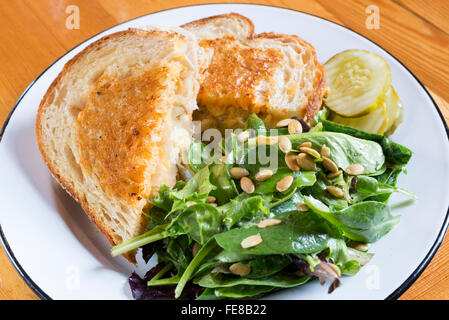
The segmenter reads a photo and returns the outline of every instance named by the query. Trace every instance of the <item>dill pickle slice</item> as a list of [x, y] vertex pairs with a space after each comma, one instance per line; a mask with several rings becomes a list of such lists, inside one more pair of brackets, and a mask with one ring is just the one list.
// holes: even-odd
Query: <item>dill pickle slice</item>
[[348, 118], [342, 117], [334, 113], [331, 115], [330, 120], [353, 128], [367, 132], [371, 133], [380, 134], [384, 134], [386, 126], [388, 121], [386, 107], [382, 102], [381, 106], [375, 109], [366, 115], [359, 117]]
[[324, 66], [326, 75], [326, 81], [329, 91], [324, 104], [331, 110], [342, 117], [359, 117], [367, 114], [381, 106], [386, 93], [390, 86], [391, 78], [389, 67], [383, 58], [371, 52], [360, 50], [350, 50], [339, 53], [326, 62]]
[[402, 104], [396, 92], [391, 85], [385, 96], [384, 105], [385, 103], [386, 108], [388, 121], [385, 130], [385, 135], [390, 135], [394, 133], [394, 132], [402, 121], [403, 111]]

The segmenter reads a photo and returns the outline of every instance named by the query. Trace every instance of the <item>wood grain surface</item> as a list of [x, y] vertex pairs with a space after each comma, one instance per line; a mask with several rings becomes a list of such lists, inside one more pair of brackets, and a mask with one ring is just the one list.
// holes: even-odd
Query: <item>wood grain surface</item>
[[[0, 125], [4, 122], [18, 98], [30, 83], [49, 65], [60, 56], [79, 43], [107, 28], [136, 17], [165, 9], [188, 5], [230, 1], [164, 0], [0, 0], [0, 116]], [[285, 7], [313, 14], [346, 26], [362, 34], [380, 45], [402, 61], [431, 91], [447, 122], [449, 118], [449, 31], [449, 1], [445, 0], [346, 0], [270, 0], [244, 1], [240, 3], [255, 3]], [[402, 295], [401, 299], [449, 299], [449, 241], [447, 238], [428, 267], [416, 282]], [[0, 299], [37, 299], [36, 295], [27, 286], [8, 260], [4, 251], [0, 247]], [[66, 8], [70, 5], [77, 5], [80, 10], [80, 29], [66, 29]], [[380, 10], [380, 29], [367, 29], [365, 22], [367, 17], [366, 8], [370, 5], [376, 5]]]

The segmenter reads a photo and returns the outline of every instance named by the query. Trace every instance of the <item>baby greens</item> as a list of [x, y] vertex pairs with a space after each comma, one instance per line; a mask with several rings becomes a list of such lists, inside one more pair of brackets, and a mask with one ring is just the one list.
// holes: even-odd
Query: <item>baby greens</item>
[[[190, 168], [193, 175], [187, 182], [180, 180], [174, 187], [162, 186], [157, 197], [149, 199], [150, 209], [144, 213], [148, 221], [148, 231], [137, 237], [113, 248], [113, 256], [144, 246], [154, 246], [148, 252], [156, 252], [158, 264], [143, 280], [133, 273], [130, 283], [136, 298], [144, 299], [152, 297], [214, 299], [256, 297], [278, 289], [298, 286], [314, 278], [331, 282], [329, 292], [338, 287], [340, 275], [353, 276], [371, 259], [372, 254], [360, 250], [360, 245], [375, 242], [391, 230], [399, 222], [399, 216], [392, 214], [387, 202], [392, 192], [401, 192], [412, 197], [410, 193], [396, 186], [398, 177], [411, 157], [411, 151], [383, 136], [370, 134], [325, 120], [325, 113], [316, 118], [317, 125], [307, 132], [289, 135], [285, 127], [277, 131], [268, 130], [261, 119], [251, 114], [244, 129], [255, 134], [242, 143], [236, 134], [232, 134], [221, 142], [213, 152], [204, 143], [193, 143], [188, 154]], [[286, 163], [285, 153], [281, 152], [277, 143], [259, 143], [256, 136], [273, 139], [285, 136], [290, 140], [292, 147], [290, 154], [295, 155], [303, 151], [298, 149], [306, 143], [319, 154], [323, 148], [331, 150], [327, 156], [343, 173], [329, 177], [329, 169], [323, 165], [323, 154], [310, 159], [316, 163], [316, 171], [296, 170]], [[229, 170], [238, 166], [254, 186], [253, 192], [247, 193], [241, 189], [239, 179]], [[354, 164], [362, 165], [363, 173], [355, 176], [347, 169]], [[265, 179], [257, 179], [257, 173], [263, 169], [272, 171]], [[278, 186], [289, 179], [285, 189]], [[265, 155], [263, 161], [258, 155]], [[339, 189], [339, 193], [329, 191]]]

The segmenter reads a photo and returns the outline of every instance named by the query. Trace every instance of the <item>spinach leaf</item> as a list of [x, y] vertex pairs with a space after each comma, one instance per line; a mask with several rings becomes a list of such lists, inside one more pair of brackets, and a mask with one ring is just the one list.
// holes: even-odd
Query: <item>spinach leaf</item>
[[409, 161], [413, 153], [411, 150], [406, 147], [394, 142], [387, 137], [383, 137], [381, 144], [383, 150], [387, 161], [388, 162], [394, 165], [406, 165]]
[[[270, 255], [266, 256], [248, 255], [240, 255], [231, 253], [223, 251], [211, 259], [210, 266], [215, 260], [215, 265], [222, 263], [220, 260], [226, 260], [226, 262], [232, 262], [230, 263], [239, 262], [248, 265], [251, 269], [251, 273], [244, 277], [251, 279], [255, 279], [264, 278], [275, 274], [282, 270], [292, 262], [287, 256], [283, 255]], [[220, 272], [229, 274], [228, 266], [227, 265], [223, 271], [218, 270], [217, 272]]]
[[182, 274], [189, 264], [192, 259], [192, 246], [187, 235], [183, 235], [176, 238], [171, 239], [164, 245], [159, 247], [156, 251], [158, 259], [158, 263], [164, 262], [168, 264], [170, 263], [175, 266], [179, 274]]
[[268, 210], [264, 206], [266, 201], [260, 196], [251, 196], [245, 193], [242, 193], [236, 198], [232, 200], [224, 205], [217, 208], [223, 215], [223, 221], [228, 229], [240, 222], [245, 221], [253, 221], [257, 222], [261, 220], [269, 214]]
[[177, 283], [175, 290], [175, 298], [179, 298], [181, 295], [183, 290], [187, 283], [195, 272], [198, 269], [202, 262], [207, 260], [208, 256], [212, 254], [216, 250], [218, 249], [216, 242], [212, 237], [205, 245], [201, 247], [199, 251], [191, 261]]
[[258, 279], [267, 277], [275, 274], [282, 270], [292, 262], [287, 256], [283, 255], [269, 255], [265, 256], [260, 257], [260, 256], [252, 260], [243, 263], [247, 264], [251, 269], [251, 273], [244, 277], [251, 279]]
[[167, 231], [172, 238], [183, 234], [187, 234], [195, 241], [201, 245], [203, 245], [211, 238], [222, 231], [222, 214], [213, 206], [206, 203], [198, 203], [190, 206], [185, 209], [175, 218], [171, 222], [167, 229]]
[[377, 179], [370, 177], [361, 175], [357, 177], [356, 186], [356, 188], [357, 192], [365, 194], [372, 194], [377, 192], [379, 184]]
[[[206, 166], [198, 171], [187, 183], [181, 190], [171, 192], [171, 198], [181, 200], [183, 201], [189, 199], [206, 198], [210, 192], [216, 188], [210, 181], [210, 175], [209, 166]], [[173, 211], [173, 208], [170, 210]]]
[[252, 113], [253, 114], [250, 114], [245, 124], [245, 125], [244, 129], [246, 130], [250, 129], [258, 131], [266, 131], [266, 127], [264, 123], [256, 114]]
[[311, 278], [306, 276], [300, 277], [282, 272], [278, 273], [268, 277], [257, 279], [250, 279], [243, 277], [238, 277], [231, 275], [227, 275], [220, 273], [211, 273], [204, 276], [198, 279], [195, 279], [193, 282], [203, 287], [210, 288], [218, 288], [231, 287], [239, 285], [267, 286], [271, 286], [275, 287], [286, 288], [297, 286], [305, 283]]
[[315, 176], [315, 172], [311, 171], [299, 171], [293, 172], [287, 168], [280, 168], [274, 175], [265, 181], [258, 184], [256, 187], [254, 192], [257, 194], [261, 194], [263, 195], [272, 193], [277, 192], [276, 188], [276, 184], [283, 178], [288, 175], [292, 175], [294, 179], [293, 184], [285, 191], [281, 193], [287, 194], [296, 188], [300, 189], [307, 186], [312, 186], [316, 180]]
[[304, 194], [312, 195], [316, 198], [323, 202], [327, 205], [333, 210], [340, 210], [346, 208], [348, 204], [347, 200], [343, 198], [337, 198], [331, 195], [327, 190], [327, 186], [337, 186], [341, 188], [345, 188], [345, 181], [342, 174], [334, 179], [330, 180], [327, 178], [323, 171], [317, 172], [317, 181], [313, 186], [308, 188], [304, 190]]
[[[388, 168], [385, 172], [380, 175], [376, 177], [379, 183], [383, 183], [386, 184], [391, 187], [395, 187], [397, 183], [397, 180], [399, 175], [403, 170], [403, 168], [399, 168], [391, 167], [393, 168]], [[393, 192], [391, 189], [389, 193], [387, 188], [386, 192], [379, 193], [376, 195], [371, 196], [373, 197], [368, 198], [368, 200], [383, 202], [387, 202], [389, 198]]]
[[253, 297], [265, 293], [269, 292], [277, 288], [276, 287], [270, 286], [264, 286], [242, 285], [235, 285], [237, 286], [229, 287], [217, 288], [213, 289], [216, 297], [220, 299], [221, 298], [239, 299], [247, 297]]
[[[336, 235], [336, 230], [317, 215], [311, 212], [294, 212], [283, 215], [276, 216], [277, 219], [281, 219], [283, 223], [267, 228], [260, 229], [256, 226], [244, 229], [233, 229], [216, 235], [215, 238], [219, 246], [225, 250], [234, 252], [238, 254], [268, 255], [277, 254], [300, 253], [316, 253], [320, 252], [327, 247], [327, 243], [332, 235]], [[255, 247], [247, 248], [242, 248], [241, 243], [245, 238], [258, 234], [261, 236], [263, 241]]]
[[195, 142], [190, 145], [188, 156], [188, 160], [190, 168], [196, 173], [197, 172], [206, 166], [212, 163], [212, 159], [209, 148], [203, 143], [201, 142]]
[[158, 195], [158, 196], [149, 200], [149, 201], [153, 206], [154, 207], [159, 208], [166, 212], [167, 213], [172, 210], [171, 209], [173, 204], [173, 200], [170, 196], [170, 195], [172, 191], [167, 185], [163, 185], [159, 188]]
[[310, 132], [320, 132], [324, 131], [324, 128], [321, 122], [318, 123], [313, 127], [308, 131]]
[[366, 264], [372, 258], [373, 254], [363, 252], [350, 248], [348, 248], [345, 241], [341, 239], [334, 239], [329, 242], [329, 253], [327, 257], [329, 259], [340, 268], [342, 274], [349, 275], [355, 275], [359, 271], [360, 267]]
[[210, 195], [216, 197], [218, 205], [225, 204], [238, 195], [238, 191], [236, 186], [228, 171], [226, 164], [215, 164], [210, 166], [210, 182], [217, 188], [210, 191]]
[[340, 211], [330, 211], [328, 207], [320, 201], [310, 196], [305, 196], [304, 198], [307, 205], [315, 212], [341, 230], [349, 239], [368, 243], [375, 242], [391, 230], [399, 221], [399, 216], [392, 216], [389, 207], [383, 203], [372, 201], [361, 202], [350, 206]]
[[148, 214], [143, 212], [143, 214], [145, 217], [149, 222], [147, 229], [150, 230], [158, 226], [166, 223], [166, 218], [168, 211], [167, 211], [156, 206], [154, 206], [149, 209], [149, 213]]
[[362, 267], [368, 263], [374, 255], [373, 253], [364, 252], [348, 247], [346, 249], [346, 253], [349, 261], [355, 261]]
[[138, 236], [120, 244], [115, 246], [111, 250], [111, 255], [114, 256], [120, 255], [127, 252], [138, 248], [150, 243], [158, 241], [167, 237], [168, 235], [166, 230], [167, 224], [165, 225], [159, 225], [148, 231]]
[[[288, 193], [286, 194], [283, 193], [285, 192], [278, 192], [272, 195], [270, 203], [267, 206], [267, 208], [270, 209], [279, 205], [288, 200], [293, 196], [299, 191], [297, 187], [296, 187]], [[267, 198], [271, 196], [267, 195], [266, 198]]]
[[302, 196], [301, 191], [297, 190], [291, 197], [285, 201], [277, 205], [270, 209], [271, 216], [275, 217], [279, 215], [290, 213], [293, 213], [297, 212], [297, 204], [300, 203], [304, 203], [303, 197]]
[[388, 138], [382, 135], [373, 134], [362, 131], [346, 126], [327, 120], [323, 120], [321, 121], [326, 131], [341, 133], [347, 134], [355, 137], [367, 140], [375, 141], [381, 145], [387, 162], [391, 164], [398, 165], [406, 165], [409, 161], [412, 155], [412, 151], [406, 147], [392, 141]]
[[225, 297], [220, 297], [215, 294], [216, 289], [212, 288], [206, 288], [196, 300], [219, 300], [224, 298]]
[[373, 201], [385, 202], [388, 198], [393, 192], [397, 192], [402, 193], [416, 200], [416, 196], [405, 190], [389, 184], [379, 182], [378, 180], [370, 177], [362, 176], [358, 176], [356, 186], [356, 193], [350, 195], [354, 202], [359, 202], [363, 201], [367, 199]]
[[227, 250], [221, 250], [221, 251], [211, 258], [211, 260], [223, 262], [221, 263], [231, 263], [236, 262], [253, 259], [254, 259], [260, 256], [256, 255], [248, 254]]
[[305, 142], [312, 142], [312, 148], [319, 151], [323, 145], [329, 146], [331, 153], [329, 157], [339, 168], [346, 170], [349, 165], [357, 163], [363, 165], [365, 174], [375, 173], [384, 166], [385, 159], [382, 149], [378, 143], [372, 141], [360, 139], [343, 133], [325, 132], [311, 132], [293, 135], [289, 136], [293, 146], [295, 149], [301, 144]]
[[324, 107], [315, 115], [314, 120], [315, 124], [317, 124], [327, 119], [330, 113], [330, 110], [328, 108]]

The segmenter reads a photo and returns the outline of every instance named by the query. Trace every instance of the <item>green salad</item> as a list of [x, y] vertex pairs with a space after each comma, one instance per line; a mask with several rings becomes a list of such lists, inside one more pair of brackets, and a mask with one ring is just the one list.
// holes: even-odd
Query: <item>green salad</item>
[[414, 198], [410, 193], [396, 186], [398, 177], [411, 157], [412, 151], [382, 135], [368, 133], [326, 120], [324, 110], [316, 117], [316, 124], [312, 129], [290, 130], [290, 122], [299, 120], [287, 119], [275, 130], [268, 130], [262, 121], [253, 113], [249, 118], [242, 134], [229, 134], [213, 152], [201, 142], [195, 142], [190, 147], [188, 169], [194, 174], [186, 181], [180, 180], [172, 187], [162, 186], [157, 197], [149, 200], [151, 208], [144, 213], [148, 221], [148, 231], [140, 236], [113, 248], [111, 253], [116, 256], [141, 247], [147, 261], [153, 254], [157, 255], [157, 264], [142, 279], [134, 273], [129, 280], [135, 299], [221, 299], [252, 298], [281, 289], [299, 286], [317, 277], [321, 283], [329, 283], [329, 293], [339, 286], [342, 276], [354, 276], [361, 267], [369, 262], [373, 254], [368, 252], [368, 244], [377, 241], [391, 230], [399, 221], [399, 216], [393, 215], [387, 203], [392, 192], [400, 192]]

